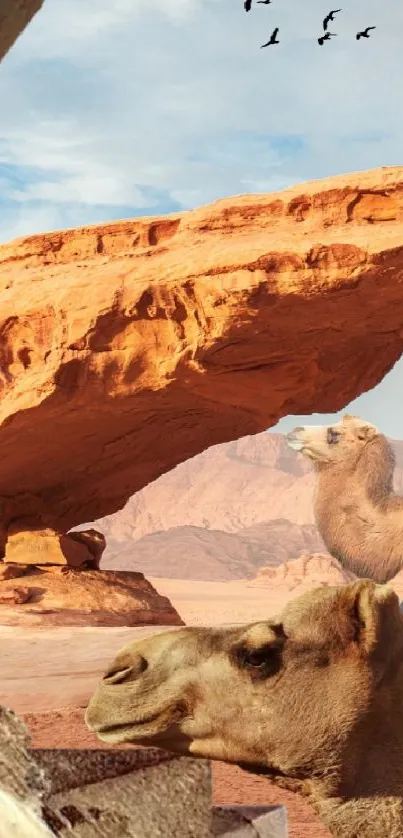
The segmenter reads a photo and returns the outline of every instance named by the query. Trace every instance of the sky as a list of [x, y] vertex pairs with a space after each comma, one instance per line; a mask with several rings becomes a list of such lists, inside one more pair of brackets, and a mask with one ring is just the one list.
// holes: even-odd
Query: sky
[[[337, 36], [319, 48], [317, 40], [330, 5], [323, 0], [273, 0], [269, 6], [253, 3], [250, 13], [245, 13], [241, 0], [47, 0], [0, 66], [0, 243], [22, 235], [142, 215], [158, 214], [193, 208], [227, 195], [281, 189], [306, 180], [385, 165], [402, 165], [403, 123], [401, 104], [403, 5], [400, 0], [349, 0], [330, 28]], [[403, 364], [399, 363], [379, 387], [353, 404], [356, 412], [381, 425], [388, 435], [403, 439]], [[279, 26], [280, 45], [260, 50], [275, 26]], [[368, 40], [355, 41], [355, 32], [370, 25], [377, 26]]]

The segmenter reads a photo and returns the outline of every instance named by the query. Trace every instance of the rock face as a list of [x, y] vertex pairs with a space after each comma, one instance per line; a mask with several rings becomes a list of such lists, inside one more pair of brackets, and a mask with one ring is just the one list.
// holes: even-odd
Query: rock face
[[19, 531], [50, 527], [60, 532], [119, 510], [135, 491], [208, 446], [262, 431], [286, 414], [335, 411], [382, 379], [402, 353], [403, 251], [403, 168], [385, 168], [304, 184], [277, 194], [244, 196], [221, 200], [196, 211], [22, 238], [0, 248], [0, 519], [4, 535], [11, 523]]
[[27, 568], [23, 578], [23, 588], [16, 584], [13, 578], [0, 578], [0, 625], [25, 626], [114, 626], [183, 625], [183, 621], [168, 599], [160, 595], [141, 573], [117, 572], [94, 570], [84, 570], [53, 566]]
[[50, 529], [29, 532], [14, 532], [9, 530], [7, 537], [4, 562], [9, 563], [40, 566], [47, 565], [62, 565], [76, 568], [85, 567], [98, 569], [101, 557], [106, 544], [105, 537], [94, 529], [71, 533], [65, 535], [56, 533]]
[[303, 555], [276, 568], [271, 567], [261, 568], [255, 579], [249, 582], [248, 586], [254, 587], [267, 586], [281, 589], [296, 596], [315, 587], [330, 586], [340, 586], [355, 579], [354, 575], [344, 570], [336, 559], [327, 554], [316, 553]]
[[17, 4], [15, 0], [2, 0], [0, 12], [0, 61], [2, 60], [17, 38], [33, 17], [43, 5], [43, 0], [18, 0]]

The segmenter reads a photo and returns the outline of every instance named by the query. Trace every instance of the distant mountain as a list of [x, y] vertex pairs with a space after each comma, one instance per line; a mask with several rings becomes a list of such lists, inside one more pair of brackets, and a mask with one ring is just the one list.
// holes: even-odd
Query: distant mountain
[[[323, 552], [324, 547], [314, 524], [313, 510], [314, 474], [309, 461], [288, 448], [282, 435], [266, 432], [229, 443], [211, 447], [196, 457], [181, 464], [133, 496], [120, 512], [91, 523], [106, 535], [107, 545], [101, 564], [103, 568], [140, 570], [147, 575], [174, 578], [213, 580], [252, 578], [263, 565], [276, 565], [310, 552]], [[398, 459], [394, 487], [403, 494], [403, 442], [392, 442]]]
[[165, 531], [149, 534], [121, 549], [116, 541], [109, 549], [106, 559], [102, 559], [102, 567], [117, 570], [142, 570], [147, 576], [210, 581], [218, 581], [253, 578], [262, 566], [277, 565], [302, 553], [323, 550], [323, 545], [314, 525], [296, 525], [280, 519], [255, 525], [235, 533], [227, 533], [223, 531], [190, 526], [174, 527]]

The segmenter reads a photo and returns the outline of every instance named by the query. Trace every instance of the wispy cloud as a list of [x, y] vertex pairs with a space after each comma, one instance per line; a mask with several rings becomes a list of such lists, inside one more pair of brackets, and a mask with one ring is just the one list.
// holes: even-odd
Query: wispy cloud
[[[332, 28], [339, 36], [320, 49], [316, 41], [326, 9], [322, 0], [276, 2], [264, 7], [255, 4], [247, 15], [240, 0], [118, 0], [48, 0], [2, 64], [0, 75], [0, 175], [1, 181], [0, 240], [40, 230], [43, 223], [52, 228], [63, 226], [68, 218], [77, 223], [195, 206], [225, 195], [282, 188], [300, 180], [375, 166], [401, 163], [403, 127], [400, 117], [400, 88], [403, 65], [401, 46], [403, 11], [399, 0], [355, 0], [354, 7], [341, 12]], [[281, 46], [265, 50], [259, 48], [275, 24], [280, 27]], [[367, 42], [355, 42], [355, 31], [370, 23], [378, 27]]]
[[[280, 189], [303, 180], [376, 166], [402, 164], [403, 126], [401, 115], [403, 7], [400, 0], [356, 0], [340, 13], [331, 28], [339, 35], [320, 49], [316, 41], [330, 4], [321, 0], [275, 0], [268, 6], [253, 4], [251, 13], [245, 14], [242, 0], [48, 0], [2, 63], [0, 73], [0, 242], [20, 235], [112, 219], [189, 208], [225, 195]], [[353, 409], [378, 423], [393, 436], [403, 436], [403, 376], [400, 362], [382, 384], [383, 399], [370, 392], [353, 404]], [[279, 47], [259, 49], [275, 25], [280, 27]], [[355, 32], [367, 25], [377, 25], [369, 40], [356, 43]], [[294, 422], [288, 418], [280, 427]]]

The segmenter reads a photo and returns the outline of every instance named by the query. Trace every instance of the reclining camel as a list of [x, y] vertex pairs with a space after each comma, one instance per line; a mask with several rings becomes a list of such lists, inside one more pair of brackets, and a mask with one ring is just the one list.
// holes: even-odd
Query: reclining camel
[[116, 744], [127, 742], [165, 748], [179, 754], [225, 761], [266, 775], [287, 787], [305, 793], [333, 835], [343, 838], [403, 838], [403, 622], [396, 593], [386, 586], [378, 586], [369, 580], [360, 580], [342, 587], [313, 590], [288, 603], [283, 612], [269, 620], [240, 627], [220, 628], [187, 627], [163, 633], [127, 645], [119, 653], [92, 696], [86, 711], [86, 724], [104, 742]]
[[328, 550], [346, 570], [351, 571], [360, 577], [370, 578], [379, 583], [385, 583], [395, 576], [403, 567], [403, 498], [393, 492], [394, 453], [388, 441], [375, 426], [357, 417], [345, 415], [340, 422], [331, 426], [308, 426], [296, 428], [286, 436], [287, 444], [313, 461], [317, 477], [314, 505], [317, 527]]

